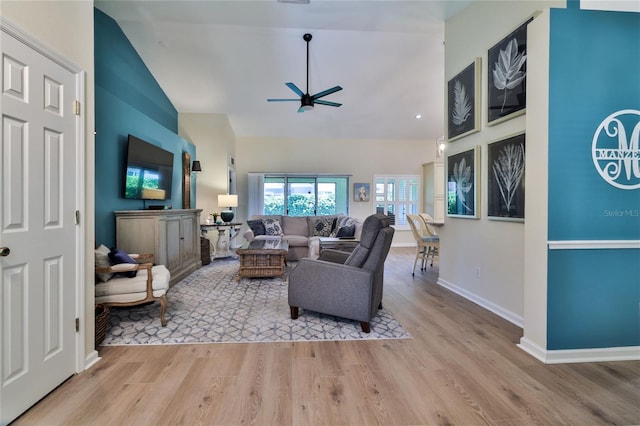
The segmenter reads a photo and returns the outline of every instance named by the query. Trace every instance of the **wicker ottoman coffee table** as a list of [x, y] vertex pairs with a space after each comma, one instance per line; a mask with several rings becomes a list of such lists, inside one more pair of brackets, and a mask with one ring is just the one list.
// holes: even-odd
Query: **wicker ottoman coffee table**
[[288, 242], [280, 239], [270, 239], [266, 240], [254, 240], [238, 249], [236, 251], [240, 258], [240, 266], [237, 279], [256, 277], [275, 277], [279, 276], [284, 280], [286, 277], [285, 271], [286, 265], [286, 257], [288, 250]]

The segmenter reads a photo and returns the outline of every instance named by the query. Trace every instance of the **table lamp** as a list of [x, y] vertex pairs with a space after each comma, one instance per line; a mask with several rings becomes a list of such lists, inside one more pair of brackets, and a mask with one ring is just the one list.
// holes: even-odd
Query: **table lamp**
[[230, 209], [238, 206], [238, 198], [237, 194], [218, 194], [218, 206], [225, 206], [229, 209], [221, 211], [220, 216], [223, 222], [229, 223], [233, 220], [234, 216], [234, 212]]

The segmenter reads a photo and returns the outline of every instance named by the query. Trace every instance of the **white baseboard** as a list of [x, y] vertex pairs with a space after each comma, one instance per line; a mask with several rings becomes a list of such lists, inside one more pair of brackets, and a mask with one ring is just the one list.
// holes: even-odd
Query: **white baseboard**
[[[537, 345], [533, 342], [523, 337], [517, 346], [537, 359], [546, 364], [574, 363], [589, 362], [604, 362], [621, 361], [640, 360], [640, 346], [605, 348], [579, 349], [565, 350], [547, 350]], [[439, 277], [437, 284], [442, 286], [490, 311], [512, 323], [522, 328], [523, 326], [523, 318], [509, 311], [502, 308], [483, 298], [444, 280]]]
[[439, 277], [437, 284], [442, 286], [467, 299], [492, 312], [519, 327], [523, 329], [523, 319], [522, 317], [499, 306], [477, 295], [459, 287]]
[[89, 369], [91, 367], [95, 364], [101, 359], [99, 356], [98, 351], [94, 350], [88, 354], [85, 358], [85, 370]]
[[519, 344], [515, 345], [521, 349], [531, 355], [535, 358], [544, 363], [546, 363], [547, 355], [547, 351], [543, 348], [535, 344], [535, 343], [524, 337], [522, 337]]
[[529, 340], [523, 337], [517, 346], [537, 359], [546, 364], [574, 363], [591, 362], [635, 361], [640, 360], [640, 346], [624, 347], [583, 349], [565, 350], [547, 350], [535, 344]]

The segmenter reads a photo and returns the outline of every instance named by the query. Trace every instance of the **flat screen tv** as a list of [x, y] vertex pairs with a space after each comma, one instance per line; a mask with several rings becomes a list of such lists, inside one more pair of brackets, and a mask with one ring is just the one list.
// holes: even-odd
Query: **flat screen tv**
[[157, 200], [166, 200], [171, 199], [171, 195], [173, 176], [173, 153], [165, 150], [129, 134], [128, 143], [125, 184], [125, 198], [130, 199]]

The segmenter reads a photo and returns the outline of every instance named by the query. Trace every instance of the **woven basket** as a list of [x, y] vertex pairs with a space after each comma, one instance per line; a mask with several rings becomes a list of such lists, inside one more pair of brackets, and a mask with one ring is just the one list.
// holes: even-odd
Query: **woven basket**
[[210, 240], [206, 238], [202, 237], [200, 238], [201, 244], [201, 261], [203, 266], [207, 265], [211, 262], [210, 253]]
[[108, 319], [109, 309], [102, 305], [97, 305], [95, 311], [95, 347], [97, 348], [102, 342], [105, 338], [108, 324]]

